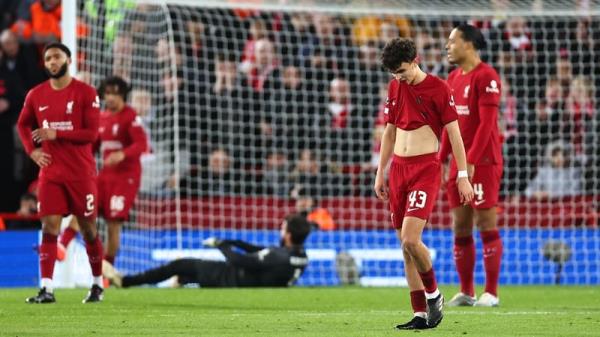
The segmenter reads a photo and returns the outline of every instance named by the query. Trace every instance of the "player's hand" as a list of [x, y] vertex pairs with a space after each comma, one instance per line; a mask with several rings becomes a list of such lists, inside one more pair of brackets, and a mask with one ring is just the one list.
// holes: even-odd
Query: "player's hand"
[[37, 148], [32, 151], [30, 155], [31, 159], [40, 167], [44, 167], [48, 166], [51, 162], [51, 155], [45, 152], [43, 152], [43, 150], [39, 148]]
[[374, 186], [374, 190], [378, 198], [382, 200], [388, 200], [389, 196], [389, 192], [388, 188], [385, 184], [385, 180], [383, 176], [384, 175], [377, 174], [375, 180]]
[[211, 237], [204, 239], [202, 242], [203, 245], [209, 247], [217, 247], [221, 242], [222, 241], [214, 237]]
[[470, 203], [474, 196], [474, 192], [471, 184], [468, 178], [458, 178], [457, 180], [458, 190], [460, 197], [460, 199], [462, 204], [466, 204]]
[[115, 151], [110, 153], [104, 161], [104, 166], [114, 166], [124, 160], [125, 156], [124, 152], [122, 151]]
[[32, 135], [33, 141], [37, 143], [41, 143], [42, 141], [46, 141], [55, 140], [56, 138], [56, 130], [48, 128], [40, 128], [42, 129], [37, 129], [32, 131]]
[[472, 181], [474, 176], [475, 168], [474, 164], [471, 164], [467, 163], [467, 171], [469, 180]]

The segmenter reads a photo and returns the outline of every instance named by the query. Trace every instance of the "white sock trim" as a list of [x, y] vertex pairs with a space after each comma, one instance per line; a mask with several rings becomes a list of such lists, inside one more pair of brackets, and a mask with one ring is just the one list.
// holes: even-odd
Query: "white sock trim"
[[99, 287], [103, 287], [103, 277], [101, 276], [94, 276], [93, 279], [93, 284], [99, 286]]
[[437, 289], [432, 293], [425, 292], [425, 295], [426, 299], [433, 299], [439, 296], [440, 294], [439, 289]]
[[41, 288], [46, 288], [46, 291], [50, 293], [54, 292], [53, 291], [52, 279], [50, 278], [42, 278], [41, 281]]
[[427, 317], [427, 313], [425, 312], [415, 312], [414, 315], [414, 317], [420, 317], [426, 319]]

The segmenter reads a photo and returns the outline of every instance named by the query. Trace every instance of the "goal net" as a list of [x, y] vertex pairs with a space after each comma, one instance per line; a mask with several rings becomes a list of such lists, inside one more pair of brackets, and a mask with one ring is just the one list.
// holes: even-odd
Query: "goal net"
[[[143, 156], [143, 183], [129, 222], [125, 224], [117, 267], [126, 273], [137, 272], [178, 257], [222, 258], [216, 250], [202, 248], [201, 239], [210, 236], [241, 239], [266, 245], [279, 244], [279, 226], [286, 214], [305, 208], [320, 226], [309, 237], [307, 244], [311, 264], [298, 283], [305, 285], [333, 285], [351, 283], [367, 285], [405, 285], [401, 250], [390, 225], [387, 204], [376, 199], [372, 190], [383, 126], [382, 109], [390, 76], [379, 65], [379, 51], [385, 42], [396, 36], [411, 37], [416, 41], [422, 69], [445, 79], [451, 68], [445, 57], [445, 42], [453, 26], [466, 21], [480, 28], [489, 42], [481, 55], [500, 72], [503, 87], [500, 120], [505, 160], [502, 197], [497, 211], [505, 249], [500, 282], [504, 284], [596, 284], [600, 283], [600, 233], [597, 226], [600, 189], [600, 115], [597, 111], [600, 79], [600, 32], [597, 1], [434, 1], [421, 6], [412, 1], [186, 1], [78, 0], [77, 20], [86, 35], [78, 41], [78, 77], [96, 86], [105, 76], [116, 74], [128, 79], [134, 88], [129, 101], [142, 117], [149, 135], [152, 151]], [[450, 213], [443, 191], [423, 237], [430, 249], [440, 283], [458, 283], [452, 253], [453, 242]], [[480, 285], [484, 279], [482, 259], [478, 258], [476, 280]], [[482, 254], [480, 236], [475, 233], [479, 258]]]

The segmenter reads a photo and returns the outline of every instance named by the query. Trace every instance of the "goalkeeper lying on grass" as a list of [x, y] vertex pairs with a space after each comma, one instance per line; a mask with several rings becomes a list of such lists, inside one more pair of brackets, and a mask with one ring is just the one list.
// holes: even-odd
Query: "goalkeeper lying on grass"
[[[157, 268], [151, 269], [139, 274], [122, 276], [108, 262], [104, 261], [103, 268], [104, 277], [117, 287], [128, 287], [146, 284], [154, 284], [165, 280], [177, 275], [179, 284], [197, 283], [202, 287], [283, 287], [293, 285], [303, 272], [309, 262], [303, 246], [305, 240], [311, 229], [311, 224], [303, 215], [289, 215], [281, 224], [281, 245], [268, 247], [256, 246], [240, 240], [222, 240], [212, 237], [202, 241], [205, 246], [218, 248], [225, 255], [226, 261], [210, 261], [192, 258], [179, 259]], [[241, 249], [244, 253], [234, 252], [233, 247]]]

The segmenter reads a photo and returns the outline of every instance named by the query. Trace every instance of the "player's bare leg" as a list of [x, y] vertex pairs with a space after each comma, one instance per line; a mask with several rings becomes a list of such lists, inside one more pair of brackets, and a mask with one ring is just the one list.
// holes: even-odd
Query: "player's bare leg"
[[66, 258], [66, 252], [67, 248], [72, 240], [76, 237], [80, 230], [77, 220], [76, 216], [71, 216], [69, 224], [65, 229], [60, 235], [58, 241], [58, 255], [57, 257], [60, 262]]
[[108, 238], [106, 246], [106, 253], [104, 259], [114, 266], [115, 263], [115, 258], [119, 250], [120, 246], [120, 237], [121, 231], [122, 221], [118, 220], [107, 221], [108, 231]]
[[473, 235], [473, 220], [474, 212], [472, 207], [468, 206], [461, 206], [452, 209], [453, 221], [454, 243], [454, 259], [460, 283], [460, 291], [452, 297], [452, 299], [446, 304], [449, 306], [473, 306], [476, 300], [474, 286], [474, 271], [476, 259], [476, 253]]
[[103, 260], [103, 247], [97, 231], [96, 222], [95, 218], [90, 218], [78, 216], [77, 220], [80, 226], [81, 232], [85, 242], [89, 261], [92, 270], [93, 280], [93, 284], [87, 296], [83, 301], [84, 303], [97, 302], [101, 301], [103, 297], [102, 262]]
[[444, 299], [438, 288], [434, 273], [430, 256], [427, 248], [422, 241], [421, 235], [426, 224], [426, 220], [414, 217], [404, 217], [402, 228], [400, 235], [403, 252], [410, 256], [412, 262], [421, 280], [424, 289], [427, 302], [427, 326], [434, 329], [441, 321], [443, 317], [442, 309]]
[[[405, 273], [410, 292], [411, 304], [414, 314], [414, 318], [406, 323], [397, 325], [395, 329], [404, 330], [424, 329], [428, 328], [427, 324], [426, 303], [424, 288], [422, 281], [411, 256], [403, 249], [404, 265]], [[396, 234], [401, 241], [401, 231], [399, 229]]]
[[57, 258], [57, 240], [60, 229], [60, 224], [62, 220], [62, 215], [49, 215], [41, 218], [42, 224], [42, 242], [39, 248], [39, 259], [41, 275], [41, 287], [37, 295], [26, 299], [26, 303], [55, 303], [55, 298], [53, 292], [52, 278], [53, 276], [55, 262]]
[[478, 227], [483, 245], [483, 253], [484, 265], [486, 276], [486, 281], [484, 293], [480, 297], [474, 304], [476, 306], [494, 307], [499, 305], [498, 292], [498, 282], [503, 250], [503, 246], [497, 226], [497, 209], [495, 207], [487, 209], [475, 209], [475, 222]]

